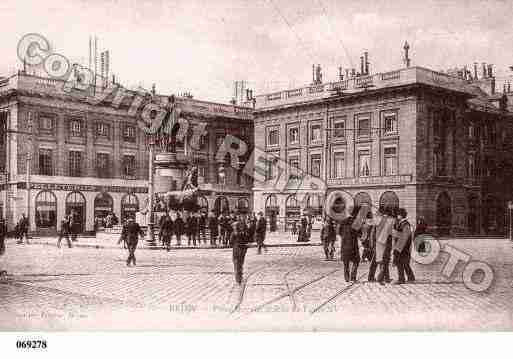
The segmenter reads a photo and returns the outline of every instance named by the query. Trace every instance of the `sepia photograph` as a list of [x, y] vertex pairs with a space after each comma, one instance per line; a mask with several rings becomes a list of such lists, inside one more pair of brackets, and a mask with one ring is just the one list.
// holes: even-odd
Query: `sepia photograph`
[[8, 346], [21, 351], [43, 351], [50, 345], [43, 333], [99, 331], [224, 332], [455, 332], [512, 331], [513, 318], [513, 3], [499, 0], [431, 0], [427, 1], [343, 0], [68, 0], [0, 1], [0, 332], [18, 332]]

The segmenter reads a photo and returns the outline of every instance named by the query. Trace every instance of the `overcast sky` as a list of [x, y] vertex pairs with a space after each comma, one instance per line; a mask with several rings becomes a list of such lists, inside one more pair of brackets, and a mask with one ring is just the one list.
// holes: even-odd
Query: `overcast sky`
[[166, 94], [189, 91], [198, 99], [226, 102], [232, 97], [234, 80], [247, 80], [256, 94], [304, 85], [311, 81], [311, 63], [321, 64], [325, 81], [337, 79], [338, 66], [359, 68], [359, 58], [363, 51], [369, 51], [372, 72], [388, 71], [402, 67], [402, 47], [405, 40], [410, 43], [412, 63], [438, 70], [480, 62], [494, 63], [501, 78], [510, 74], [508, 66], [513, 64], [513, 1], [425, 1], [267, 0], [240, 1], [234, 0], [128, 0], [124, 1], [94, 0], [40, 1], [0, 0], [0, 74], [6, 74], [22, 66], [16, 57], [16, 44], [24, 34], [35, 32], [44, 35], [50, 42], [53, 49], [74, 61], [80, 59], [87, 65], [89, 35], [98, 35], [100, 49], [110, 49], [111, 69], [125, 86], [141, 84], [148, 88], [155, 82], [158, 92]]

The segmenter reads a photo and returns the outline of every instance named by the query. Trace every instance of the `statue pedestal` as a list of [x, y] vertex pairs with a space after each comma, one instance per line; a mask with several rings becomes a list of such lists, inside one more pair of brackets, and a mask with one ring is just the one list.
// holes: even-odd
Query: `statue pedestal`
[[176, 153], [161, 153], [156, 155], [155, 162], [155, 174], [154, 193], [164, 193], [181, 189], [184, 175], [184, 171], [187, 167], [187, 162], [177, 160]]

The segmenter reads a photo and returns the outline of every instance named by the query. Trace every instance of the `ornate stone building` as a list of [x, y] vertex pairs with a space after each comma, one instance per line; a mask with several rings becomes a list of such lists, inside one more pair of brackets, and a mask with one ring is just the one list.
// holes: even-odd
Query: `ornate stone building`
[[[0, 121], [3, 126], [0, 155], [2, 178], [0, 198], [2, 213], [7, 220], [10, 228], [17, 222], [22, 213], [29, 214], [31, 231], [54, 233], [64, 215], [74, 209], [79, 214], [84, 232], [93, 230], [94, 218], [113, 212], [121, 219], [147, 205], [149, 157], [145, 134], [138, 127], [135, 114], [129, 110], [136, 93], [126, 90], [120, 103], [116, 107], [110, 102], [91, 101], [91, 97], [77, 89], [65, 90], [63, 81], [27, 75], [21, 72], [13, 76], [0, 80]], [[177, 97], [177, 104], [181, 107], [183, 116], [191, 122], [207, 122], [206, 133], [202, 138], [200, 150], [188, 152], [187, 159], [199, 166], [201, 194], [200, 200], [203, 207], [247, 211], [251, 209], [251, 179], [228, 167], [224, 179], [219, 176], [219, 164], [215, 160], [217, 147], [227, 133], [243, 138], [251, 149], [253, 128], [251, 109], [196, 100], [189, 97]], [[184, 144], [178, 144], [178, 155], [184, 157]], [[27, 164], [31, 170], [27, 174]]]
[[[388, 205], [406, 207], [411, 221], [423, 216], [431, 229], [441, 233], [504, 233], [506, 201], [512, 198], [512, 188], [509, 182], [512, 158], [512, 113], [508, 111], [505, 97], [494, 92], [494, 76], [487, 72], [481, 79], [450, 75], [419, 67], [406, 67], [396, 71], [351, 77], [335, 83], [318, 83], [300, 88], [256, 96], [253, 101], [255, 109], [255, 147], [264, 151], [267, 162], [266, 179], [254, 184], [254, 209], [278, 214], [281, 230], [304, 211], [321, 214], [326, 194], [338, 190], [344, 193], [345, 206], [367, 202], [373, 206]], [[298, 168], [326, 184], [326, 192], [318, 186], [310, 186], [311, 181], [297, 185], [298, 179], [293, 168]], [[279, 163], [286, 163], [285, 172], [289, 179], [289, 185], [276, 188], [276, 177], [280, 175]]]

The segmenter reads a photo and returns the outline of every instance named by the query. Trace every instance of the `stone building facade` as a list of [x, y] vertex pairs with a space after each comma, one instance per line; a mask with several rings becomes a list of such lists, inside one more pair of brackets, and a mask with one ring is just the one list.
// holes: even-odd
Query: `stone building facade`
[[[136, 114], [130, 112], [130, 104], [136, 94], [127, 91], [119, 105], [115, 106], [108, 102], [92, 101], [90, 96], [75, 89], [64, 91], [64, 81], [27, 75], [21, 72], [13, 76], [0, 80], [0, 119], [3, 126], [0, 161], [3, 176], [0, 198], [2, 213], [7, 220], [10, 228], [17, 222], [23, 213], [28, 214], [30, 221], [30, 230], [40, 233], [53, 233], [59, 229], [60, 219], [73, 209], [80, 215], [83, 232], [93, 230], [95, 217], [101, 217], [112, 211], [121, 219], [147, 206], [149, 159], [146, 135], [138, 126]], [[196, 100], [188, 97], [177, 97], [177, 103], [182, 109], [183, 116], [191, 122], [207, 122], [206, 133], [202, 138], [201, 147], [197, 152], [189, 152], [187, 158], [200, 168], [201, 205], [208, 208], [225, 207], [246, 211], [251, 209], [251, 180], [227, 169], [223, 182], [218, 177], [219, 164], [215, 160], [216, 148], [226, 133], [233, 133], [245, 139], [251, 147], [253, 127], [251, 111], [245, 108]], [[184, 156], [183, 143], [178, 149], [178, 156]], [[27, 164], [31, 168], [27, 175]]]
[[[334, 83], [313, 84], [306, 87], [257, 96], [253, 101], [255, 109], [255, 147], [262, 150], [267, 164], [265, 181], [255, 182], [254, 195], [254, 209], [278, 216], [281, 230], [297, 219], [302, 211], [321, 215], [323, 204], [329, 194], [335, 190], [343, 192], [342, 199], [346, 207], [366, 202], [377, 208], [381, 205], [401, 206], [406, 208], [412, 221], [423, 216], [431, 229], [441, 234], [458, 233], [504, 233], [506, 203], [512, 196], [511, 185], [504, 182], [511, 167], [511, 133], [512, 113], [508, 111], [503, 96], [494, 95], [483, 90], [480, 83], [419, 67], [408, 67], [396, 71], [355, 77]], [[289, 179], [287, 186], [276, 188], [277, 162], [286, 164], [284, 172]], [[325, 186], [313, 185], [311, 180], [291, 185], [295, 181], [301, 182], [294, 173], [296, 167]]]

